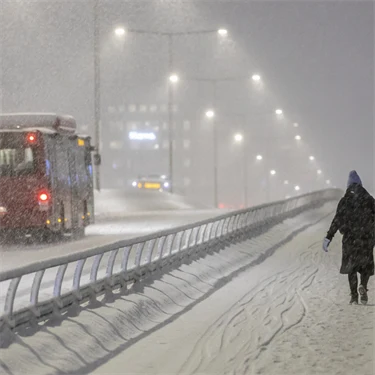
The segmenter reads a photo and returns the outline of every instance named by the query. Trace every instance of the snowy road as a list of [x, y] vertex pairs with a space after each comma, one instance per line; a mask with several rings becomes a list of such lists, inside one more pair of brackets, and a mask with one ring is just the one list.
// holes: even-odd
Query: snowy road
[[348, 306], [349, 296], [346, 276], [338, 274], [340, 259], [340, 238], [336, 238], [328, 254], [321, 251], [321, 241], [332, 216], [327, 217], [335, 205], [329, 204], [324, 207], [285, 221], [260, 236], [222, 250], [169, 273], [134, 293], [118, 296], [113, 302], [85, 309], [78, 316], [70, 315], [64, 321], [47, 324], [36, 334], [25, 333], [0, 354], [0, 368], [6, 374], [94, 374], [98, 375], [121, 374], [276, 374], [369, 375], [374, 373], [374, 326], [375, 310], [374, 277], [370, 282], [370, 301], [368, 306]]
[[370, 304], [366, 306], [348, 306], [349, 296], [346, 276], [338, 274], [340, 255], [339, 241], [336, 241], [328, 255], [321, 251], [321, 239], [329, 223], [325, 221], [298, 236], [263, 263], [249, 270], [169, 325], [140, 341], [92, 373], [97, 375], [128, 373], [157, 374], [352, 374], [374, 374], [374, 322], [375, 284], [373, 279], [370, 286], [371, 291]]

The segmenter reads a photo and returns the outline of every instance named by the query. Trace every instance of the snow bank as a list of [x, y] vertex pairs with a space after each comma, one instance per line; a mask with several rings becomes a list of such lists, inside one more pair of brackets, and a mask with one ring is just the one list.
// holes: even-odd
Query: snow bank
[[[1, 349], [1, 368], [11, 374], [38, 374], [81, 373], [90, 371], [142, 338], [174, 321], [178, 316], [207, 298], [221, 287], [240, 270], [271, 256], [275, 250], [294, 236], [296, 232], [318, 221], [335, 207], [327, 203], [324, 207], [285, 221], [262, 235], [240, 244], [234, 245], [213, 255], [209, 255], [188, 265], [183, 265], [178, 269], [170, 272], [128, 295], [117, 295], [113, 301], [107, 301], [106, 305], [88, 306], [77, 316], [65, 316], [63, 321], [50, 322], [42, 326], [38, 332], [30, 336], [30, 332], [26, 332], [15, 338], [15, 342], [8, 349]], [[283, 299], [274, 302], [271, 294], [263, 297], [261, 293], [268, 289], [266, 284], [258, 290], [259, 298], [264, 298], [272, 304], [282, 303]], [[98, 373], [121, 373], [128, 372], [128, 363], [124, 363], [122, 367], [109, 371], [105, 370]], [[209, 317], [212, 311], [211, 310], [200, 316], [205, 328], [212, 322]], [[286, 299], [298, 299], [292, 289]], [[288, 277], [287, 273], [279, 279], [282, 286]], [[310, 275], [304, 282], [306, 288], [314, 275]], [[298, 268], [292, 274], [298, 281]], [[248, 286], [244, 283], [241, 290], [247, 290]], [[282, 309], [277, 313], [283, 317]], [[147, 372], [156, 373], [153, 368]], [[303, 272], [303, 277], [309, 276]], [[143, 353], [142, 358], [146, 360]]]

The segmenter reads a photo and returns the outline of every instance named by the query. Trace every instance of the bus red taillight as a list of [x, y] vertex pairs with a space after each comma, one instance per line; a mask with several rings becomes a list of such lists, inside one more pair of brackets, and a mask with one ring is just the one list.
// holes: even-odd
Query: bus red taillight
[[27, 142], [30, 143], [35, 143], [36, 139], [36, 134], [34, 133], [31, 133], [27, 134]]
[[39, 201], [43, 202], [47, 202], [49, 199], [48, 194], [44, 192], [42, 193], [40, 193], [39, 196]]
[[38, 195], [38, 201], [39, 209], [42, 211], [48, 211], [49, 207], [50, 195], [48, 191], [41, 191]]

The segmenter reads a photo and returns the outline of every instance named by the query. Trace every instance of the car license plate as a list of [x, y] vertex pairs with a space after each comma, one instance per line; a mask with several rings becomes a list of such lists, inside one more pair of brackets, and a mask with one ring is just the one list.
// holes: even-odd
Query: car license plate
[[144, 185], [144, 188], [147, 189], [160, 189], [161, 186], [160, 183], [150, 183], [146, 182]]

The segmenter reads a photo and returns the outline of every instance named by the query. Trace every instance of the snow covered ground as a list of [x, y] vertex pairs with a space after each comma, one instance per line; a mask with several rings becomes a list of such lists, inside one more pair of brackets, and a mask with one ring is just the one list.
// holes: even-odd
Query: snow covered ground
[[349, 296], [346, 276], [338, 274], [340, 259], [340, 238], [335, 239], [328, 254], [321, 251], [321, 243], [329, 223], [334, 205], [328, 204], [322, 208], [287, 220], [261, 235], [179, 268], [131, 293], [122, 293], [106, 303], [85, 307], [77, 317], [72, 312], [62, 320], [46, 323], [36, 332], [23, 332], [7, 349], [0, 349], [0, 374], [11, 374], [113, 374], [273, 374], [360, 374], [369, 375], [374, 373], [374, 301], [374, 277], [370, 282], [370, 300], [367, 306], [348, 306]]

